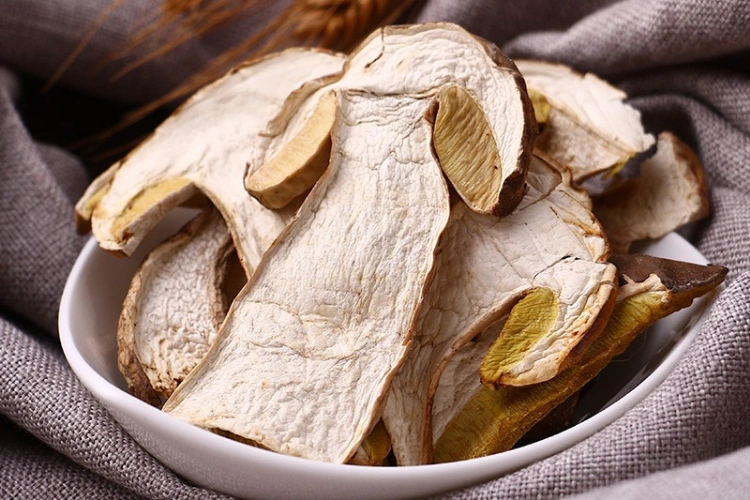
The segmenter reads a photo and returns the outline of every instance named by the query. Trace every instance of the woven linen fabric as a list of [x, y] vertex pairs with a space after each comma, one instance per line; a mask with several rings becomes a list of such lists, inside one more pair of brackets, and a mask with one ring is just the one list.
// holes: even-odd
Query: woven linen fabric
[[[493, 0], [426, 0], [417, 16], [419, 21], [454, 21], [501, 46], [513, 58], [538, 58], [566, 63], [581, 71], [594, 71], [627, 91], [651, 133], [671, 129], [696, 150], [706, 170], [712, 200], [712, 216], [686, 233], [707, 259], [730, 268], [726, 286], [699, 335], [673, 373], [656, 391], [619, 420], [572, 448], [497, 480], [445, 495], [450, 498], [554, 498], [576, 495], [580, 498], [743, 498], [750, 486], [747, 473], [750, 468], [750, 292], [750, 62], [750, 3], [740, 0], [604, 0], [500, 2]], [[64, 281], [85, 239], [74, 232], [73, 207], [95, 169], [66, 150], [64, 140], [48, 145], [33, 134], [41, 123], [65, 137], [65, 131], [107, 111], [73, 109], [39, 93], [37, 79], [48, 79], [112, 2], [108, 0], [3, 0], [0, 28], [0, 498], [221, 498], [220, 494], [195, 487], [165, 468], [134, 442], [77, 379], [64, 360], [57, 338], [56, 317]], [[91, 103], [143, 104], [169, 90], [226, 47], [260, 28], [287, 2], [265, 2], [266, 7], [111, 82], [99, 63], [124, 45], [134, 24], [144, 18], [151, 3], [147, 0], [120, 1], [58, 85]], [[132, 57], [105, 66], [111, 72], [131, 61]]]

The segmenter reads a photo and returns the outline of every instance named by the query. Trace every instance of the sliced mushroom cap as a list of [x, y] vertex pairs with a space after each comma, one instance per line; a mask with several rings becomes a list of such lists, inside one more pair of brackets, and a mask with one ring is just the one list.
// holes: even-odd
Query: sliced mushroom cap
[[[644, 132], [639, 112], [624, 102], [627, 95], [591, 73], [581, 74], [564, 65], [530, 60], [516, 60], [517, 65], [533, 94], [541, 94], [549, 107], [547, 121], [536, 143], [536, 147], [558, 162], [571, 168], [575, 181], [580, 181], [602, 171], [615, 171], [626, 164], [632, 157], [650, 148], [654, 143], [653, 136]], [[544, 102], [536, 98], [537, 103]]]
[[[305, 177], [312, 185], [316, 176], [298, 173], [319, 164], [313, 158], [325, 149], [331, 120], [321, 110], [330, 93], [338, 89], [353, 89], [381, 96], [400, 95], [423, 98], [424, 110], [435, 121], [434, 144], [442, 167], [459, 194], [476, 212], [503, 215], [510, 213], [523, 197], [524, 180], [536, 131], [533, 108], [527, 94], [524, 82], [513, 63], [494, 46], [475, 37], [456, 25], [441, 23], [382, 28], [371, 35], [353, 52], [340, 79], [314, 92], [301, 104], [297, 95], [293, 97], [266, 134], [268, 139], [260, 144], [252, 158], [261, 166], [246, 179], [246, 187], [262, 201], [273, 195], [275, 201], [286, 195], [290, 200], [300, 188], [292, 183], [267, 183], [266, 178]], [[291, 106], [299, 108], [296, 114], [290, 111]]]
[[271, 212], [246, 193], [242, 181], [253, 144], [266, 125], [280, 110], [286, 97], [306, 82], [340, 71], [344, 61], [343, 56], [320, 51], [291, 49], [249, 63], [199, 91], [158, 128], [153, 135], [127, 156], [115, 170], [106, 190], [92, 211], [92, 229], [102, 248], [118, 253], [130, 254], [144, 236], [166, 212], [199, 191], [204, 193], [222, 213], [233, 236], [240, 259], [248, 272], [252, 270], [262, 254], [285, 225], [293, 212]]
[[[120, 208], [120, 214], [98, 222], [109, 230], [126, 220], [144, 230], [129, 240], [121, 240], [123, 254], [142, 237], [150, 225], [156, 223], [160, 215], [176, 203], [197, 187], [213, 195], [225, 212], [231, 208], [229, 221], [240, 226], [245, 272], [253, 269], [262, 253], [281, 230], [296, 206], [283, 213], [272, 213], [247, 196], [240, 185], [244, 167], [242, 155], [249, 150], [253, 137], [280, 108], [286, 95], [322, 71], [332, 71], [343, 64], [341, 57], [319, 52], [289, 51], [246, 65], [199, 92], [159, 128], [153, 137], [94, 181], [77, 205], [78, 220], [102, 218], [105, 206]], [[133, 394], [152, 404], [161, 405], [160, 397], [168, 397], [177, 385], [206, 353], [228, 308], [223, 289], [228, 262], [227, 257], [234, 249], [228, 228], [216, 211], [212, 216], [199, 217], [178, 236], [153, 250], [134, 278], [123, 308], [118, 331], [120, 368]], [[291, 63], [305, 63], [289, 74], [285, 83], [270, 90], [261, 85]], [[311, 69], [308, 65], [318, 63], [322, 66]], [[245, 281], [240, 272], [236, 282]]]
[[216, 336], [229, 306], [224, 290], [229, 271], [230, 255], [234, 250], [229, 232], [220, 214], [213, 210], [196, 217], [176, 235], [154, 249], [145, 260], [134, 277], [125, 300], [118, 327], [119, 368], [134, 395], [153, 404], [159, 400], [152, 393], [167, 399], [177, 386], [205, 355]]
[[[495, 391], [482, 386], [475, 379], [463, 377], [460, 387], [454, 383], [460, 379], [447, 380], [446, 387], [452, 391], [463, 391], [473, 395], [467, 404], [465, 393], [452, 408], [446, 401], [447, 395], [441, 395], [440, 427], [436, 426], [435, 462], [447, 462], [474, 458], [510, 449], [522, 436], [554, 408], [592, 379], [616, 356], [624, 351], [634, 338], [656, 321], [691, 304], [693, 300], [716, 288], [726, 276], [726, 268], [719, 266], [705, 266], [638, 255], [613, 255], [610, 260], [617, 265], [621, 283], [614, 310], [603, 332], [583, 355], [581, 361], [547, 382], [527, 387], [502, 387]], [[475, 359], [473, 366], [475, 376], [478, 370], [477, 356], [464, 352], [462, 359]], [[483, 346], [471, 345], [466, 349], [473, 350]]]
[[163, 408], [170, 414], [203, 427], [222, 429], [283, 453], [339, 463], [347, 462], [380, 417], [390, 382], [408, 350], [419, 309], [432, 273], [436, 246], [449, 217], [449, 198], [443, 175], [432, 153], [430, 124], [424, 119], [422, 99], [341, 91], [338, 96], [339, 117], [333, 132], [331, 165], [304, 202], [297, 215], [264, 256], [253, 277], [232, 306], [218, 338], [203, 361], [178, 388]]
[[545, 313], [553, 318], [548, 329], [533, 342], [524, 346], [509, 337], [506, 346], [521, 354], [499, 377], [504, 383], [523, 384], [534, 383], [551, 378], [564, 366], [570, 353], [594, 329], [600, 312], [606, 316], [616, 286], [614, 266], [606, 263], [609, 247], [598, 224], [586, 205], [580, 202], [581, 194], [564, 182], [562, 174], [536, 156], [531, 163], [528, 180], [532, 184], [526, 197], [514, 213], [502, 219], [475, 213], [460, 203], [453, 207], [449, 224], [442, 238], [436, 265], [436, 276], [427, 292], [417, 326], [413, 348], [392, 384], [388, 402], [383, 418], [390, 435], [394, 453], [400, 465], [430, 463], [432, 447], [432, 401], [443, 368], [455, 352], [488, 327], [508, 314], [521, 297], [534, 290], [544, 290], [556, 300], [547, 304]]
[[661, 288], [668, 290], [674, 301], [680, 301], [679, 308], [684, 308], [691, 304], [693, 300], [713, 290], [723, 282], [727, 274], [727, 267], [715, 265], [701, 265], [644, 255], [615, 254], [608, 259], [617, 266], [621, 287], [626, 289], [618, 296], [627, 297], [636, 291], [649, 290], [657, 290]]
[[639, 178], [624, 180], [596, 198], [594, 213], [602, 224], [613, 245], [618, 252], [627, 252], [631, 243], [641, 240], [658, 238], [686, 224], [702, 219], [709, 214], [709, 196], [701, 164], [689, 146], [669, 132], [663, 132], [658, 138], [656, 154], [641, 164]]

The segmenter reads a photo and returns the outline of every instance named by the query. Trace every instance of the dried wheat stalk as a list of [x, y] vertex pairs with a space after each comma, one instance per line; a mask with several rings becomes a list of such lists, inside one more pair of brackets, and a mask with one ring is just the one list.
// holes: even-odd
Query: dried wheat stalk
[[[231, 67], [248, 58], [260, 56], [281, 48], [295, 45], [316, 46], [342, 51], [349, 51], [370, 32], [377, 27], [396, 22], [411, 9], [416, 10], [423, 0], [294, 0], [262, 29], [216, 57], [208, 64], [165, 95], [127, 114], [119, 125], [96, 136], [93, 140], [102, 140], [143, 118], [162, 106], [180, 100], [223, 74]], [[241, 15], [252, 15], [260, 10], [265, 2], [258, 0], [164, 0], [137, 23], [127, 45], [114, 53], [101, 65], [129, 57], [136, 49], [145, 53], [127, 64], [111, 77], [115, 80], [145, 64], [161, 57], [180, 46], [234, 20]], [[107, 17], [125, 1], [113, 0], [94, 26], [48, 84], [52, 85], [63, 73], [103, 24]]]

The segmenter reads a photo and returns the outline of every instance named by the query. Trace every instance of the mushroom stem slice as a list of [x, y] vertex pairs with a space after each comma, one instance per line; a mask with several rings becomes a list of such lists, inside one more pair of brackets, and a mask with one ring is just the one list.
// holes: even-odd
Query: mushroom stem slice
[[686, 224], [702, 219], [709, 215], [709, 196], [701, 163], [691, 149], [669, 131], [659, 135], [656, 154], [641, 164], [639, 177], [617, 183], [595, 199], [594, 213], [602, 224], [615, 250], [626, 253], [633, 242], [646, 239], [656, 239]]
[[339, 115], [332, 136], [332, 163], [304, 202], [297, 215], [264, 256], [254, 275], [232, 306], [218, 338], [203, 361], [189, 375], [163, 407], [166, 412], [202, 427], [223, 429], [278, 452], [337, 463], [346, 463], [381, 416], [391, 381], [410, 346], [417, 316], [433, 272], [436, 248], [450, 212], [448, 189], [431, 149], [431, 126], [424, 118], [425, 101], [423, 97], [379, 96], [355, 92], [338, 92]]
[[[134, 277], [123, 306], [118, 331], [118, 356], [119, 368], [125, 379], [132, 394], [153, 406], [161, 407], [164, 398], [168, 398], [185, 377], [201, 360], [214, 340], [230, 304], [247, 280], [237, 259], [227, 227], [217, 211], [212, 210], [199, 215], [191, 221], [176, 235], [152, 250]], [[391, 450], [390, 439], [381, 420], [376, 425], [355, 453], [349, 463], [360, 465], [381, 465]], [[253, 442], [228, 433], [221, 433], [227, 437], [258, 446]]]
[[530, 429], [554, 408], [592, 379], [616, 356], [624, 351], [634, 338], [656, 321], [691, 304], [694, 299], [707, 293], [719, 285], [726, 275], [726, 268], [719, 266], [704, 266], [646, 256], [616, 255], [611, 259], [618, 267], [622, 284], [618, 292], [617, 302], [604, 330], [585, 353], [579, 363], [570, 367], [551, 380], [526, 387], [500, 387], [496, 390], [480, 387], [471, 401], [460, 410], [437, 440], [434, 458], [437, 463], [469, 459], [508, 450]]

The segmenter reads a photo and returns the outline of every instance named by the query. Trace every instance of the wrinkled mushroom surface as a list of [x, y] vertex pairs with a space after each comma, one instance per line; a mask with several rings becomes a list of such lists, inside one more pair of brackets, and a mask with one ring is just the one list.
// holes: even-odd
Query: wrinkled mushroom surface
[[252, 279], [236, 299], [215, 344], [204, 359], [165, 404], [164, 411], [203, 427], [223, 430], [287, 454], [340, 463], [347, 461], [380, 417], [390, 381], [406, 355], [424, 293], [433, 270], [434, 252], [449, 215], [448, 193], [442, 173], [432, 154], [430, 125], [424, 118], [422, 100], [393, 96], [379, 97], [364, 93], [343, 92], [338, 95], [339, 117], [333, 133], [331, 165], [303, 204], [295, 218], [267, 252]]
[[[176, 185], [193, 192], [190, 182], [207, 193], [229, 214], [228, 220], [242, 239], [240, 246], [246, 272], [253, 269], [263, 252], [283, 227], [295, 206], [284, 212], [272, 213], [241, 190], [241, 179], [245, 169], [243, 159], [264, 123], [278, 111], [287, 95], [322, 71], [333, 71], [341, 62], [341, 57], [314, 51], [288, 51], [241, 67], [199, 92], [159, 128], [153, 136], [121, 162], [114, 165], [94, 181], [77, 205], [78, 220], [84, 222], [93, 215], [99, 219], [107, 206], [120, 208], [119, 216], [100, 222], [106, 224], [125, 217], [137, 224], [152, 224], [172, 204], [163, 186]], [[166, 398], [206, 353], [228, 308], [223, 289], [229, 255], [234, 249], [229, 230], [217, 211], [210, 216], [200, 216], [177, 237], [157, 247], [143, 264], [133, 280], [124, 305], [118, 330], [120, 368], [133, 394], [153, 404], [161, 404], [156, 394]], [[300, 62], [305, 63], [291, 72], [283, 85], [268, 89], [267, 83], [288, 65]], [[142, 189], [126, 204], [128, 194]], [[311, 63], [322, 67], [309, 68]]]
[[156, 248], [150, 253], [133, 278], [124, 303], [118, 326], [119, 367], [132, 393], [140, 398], [153, 403], [152, 391], [166, 399], [203, 357], [215, 338], [229, 306], [224, 291], [230, 263], [229, 257], [234, 250], [230, 234], [219, 213], [213, 210], [198, 216], [176, 235]]
[[492, 344], [497, 339], [505, 324], [507, 316], [502, 318], [455, 352], [449, 359], [440, 375], [433, 399], [432, 410], [432, 432], [433, 448], [449, 423], [456, 415], [474, 396], [483, 387], [479, 375], [479, 367], [484, 357]]
[[[726, 276], [726, 268], [719, 266], [705, 266], [640, 255], [613, 255], [610, 260], [617, 265], [621, 285], [618, 291], [616, 305], [603, 332], [586, 351], [579, 362], [549, 381], [526, 387], [503, 387], [493, 391], [478, 383], [478, 355], [471, 352], [485, 347], [479, 343], [467, 346], [460, 359], [469, 361], [469, 366], [452, 367], [444, 372], [444, 376], [462, 374], [442, 381], [436, 397], [436, 405], [442, 411], [435, 415], [435, 462], [442, 462], [469, 459], [509, 449], [530, 429], [546, 415], [591, 380], [616, 356], [624, 351], [634, 338], [659, 319], [690, 305], [692, 301], [717, 287]], [[458, 399], [451, 396], [450, 392], [463, 392]], [[474, 371], [474, 377], [466, 376], [469, 371]], [[488, 331], [490, 338], [494, 332]]]
[[391, 436], [393, 449], [400, 465], [430, 463], [432, 442], [431, 430], [432, 401], [441, 372], [453, 353], [509, 312], [523, 296], [534, 290], [547, 290], [555, 300], [545, 305], [545, 312], [552, 317], [549, 328], [531, 343], [521, 349], [516, 339], [506, 338], [504, 346], [520, 355], [498, 376], [503, 383], [521, 385], [539, 382], [553, 377], [564, 365], [569, 354], [594, 326], [601, 311], [607, 314], [616, 287], [614, 266], [606, 263], [608, 245], [599, 226], [578, 192], [565, 183], [561, 174], [541, 159], [533, 158], [529, 173], [530, 190], [517, 210], [505, 219], [474, 213], [461, 203], [454, 206], [437, 257], [436, 276], [426, 294], [415, 337], [415, 345], [393, 382], [383, 419]]

